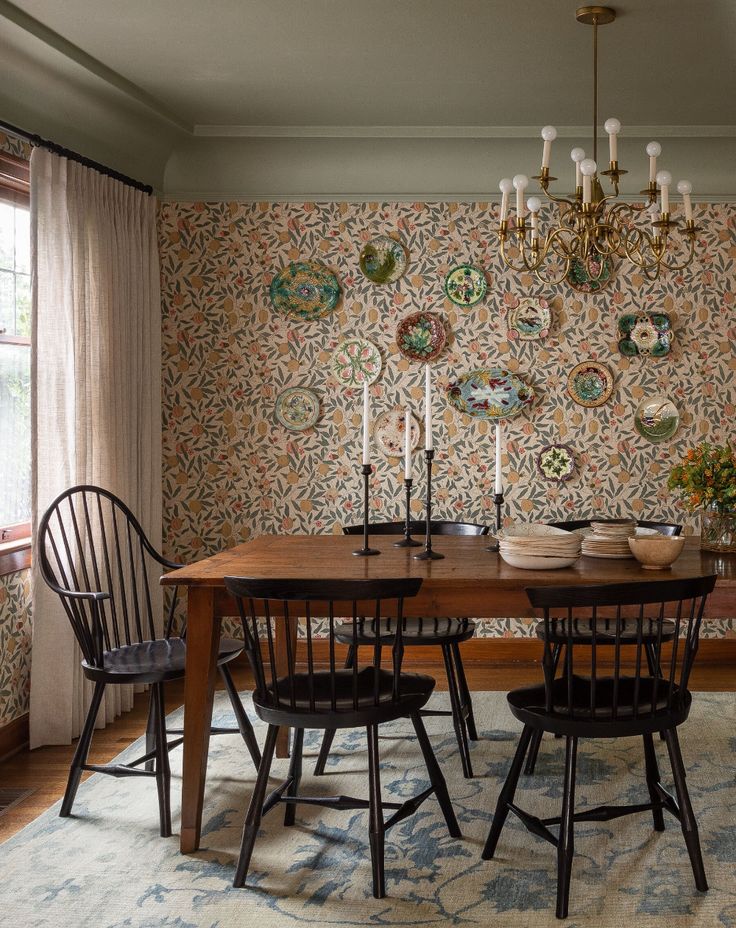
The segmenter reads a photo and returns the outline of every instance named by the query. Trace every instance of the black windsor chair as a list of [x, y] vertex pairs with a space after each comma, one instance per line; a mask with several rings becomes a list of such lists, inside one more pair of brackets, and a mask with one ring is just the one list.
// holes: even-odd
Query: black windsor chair
[[[714, 588], [716, 576], [691, 579], [591, 586], [530, 588], [526, 592], [533, 607], [543, 610], [545, 628], [543, 662], [544, 684], [512, 690], [507, 697], [511, 711], [524, 727], [507, 779], [500, 793], [482, 857], [492, 859], [509, 810], [515, 814], [528, 830], [557, 847], [558, 875], [556, 917], [567, 918], [576, 821], [606, 821], [628, 814], [651, 811], [655, 831], [664, 831], [664, 809], [680, 821], [698, 891], [708, 890], [701, 852], [697, 825], [688, 793], [677, 728], [687, 719], [692, 701], [687, 683], [698, 648], [699, 633], [707, 596]], [[580, 737], [611, 738], [642, 736], [649, 802], [630, 805], [603, 806], [575, 813], [574, 808], [577, 745]], [[516, 806], [514, 798], [524, 759], [536, 730], [562, 734], [566, 740], [562, 816], [541, 819]], [[614, 626], [614, 675], [602, 676], [599, 649], [602, 643], [594, 629], [605, 614]], [[676, 798], [661, 784], [652, 733], [663, 732], [672, 769]], [[625, 620], [637, 628], [636, 654], [633, 673], [622, 673], [620, 632]], [[657, 629], [655, 649], [660, 673], [650, 674], [643, 658], [645, 629]], [[580, 610], [592, 620], [593, 635], [584, 641], [574, 639], [575, 615]], [[553, 655], [554, 644], [562, 642], [566, 647], [563, 671], [557, 676]], [[667, 615], [675, 623], [673, 642], [665, 647], [663, 635]], [[559, 825], [558, 836], [549, 829], [551, 825]]]
[[[467, 618], [428, 618], [405, 618], [403, 628], [403, 643], [405, 647], [420, 646], [436, 646], [441, 648], [447, 677], [451, 706], [451, 711], [426, 709], [421, 712], [425, 716], [451, 715], [459, 749], [464, 776], [469, 779], [473, 774], [468, 739], [478, 741], [470, 692], [466, 680], [459, 644], [473, 637], [476, 625]], [[379, 647], [391, 644], [395, 632], [390, 619], [377, 624], [370, 618], [359, 623], [356, 646]], [[437, 520], [430, 523], [432, 535], [480, 536], [488, 534], [488, 527], [480, 524]], [[338, 625], [335, 638], [338, 642], [349, 645], [345, 667], [350, 668], [355, 658], [352, 629]], [[323, 774], [334, 736], [334, 731], [326, 731], [315, 768], [315, 775]], [[374, 523], [369, 530], [374, 534], [399, 535], [404, 533], [405, 523]], [[345, 535], [362, 535], [363, 525], [342, 528]], [[425, 531], [426, 522], [411, 522], [412, 534], [420, 534]]]
[[[650, 674], [658, 672], [655, 659], [655, 646], [659, 630], [652, 626], [643, 629], [644, 652]], [[681, 534], [682, 526], [677, 524], [639, 520], [637, 526], [655, 530], [666, 536], [677, 536]], [[525, 775], [533, 775], [543, 735], [542, 730], [536, 730], [534, 734], [524, 770]], [[624, 619], [618, 633], [620, 645], [636, 645], [638, 638], [638, 630], [635, 623], [627, 623]], [[581, 643], [589, 642], [592, 634], [590, 622], [586, 620], [580, 620], [575, 623], [573, 630], [573, 639]], [[604, 620], [598, 623], [597, 634], [598, 644], [615, 643], [615, 636], [612, 625]], [[592, 519], [548, 523], [557, 528], [572, 531], [589, 527]], [[662, 640], [666, 642], [673, 640], [675, 632], [673, 623], [665, 622], [662, 629]], [[565, 645], [564, 641], [555, 643], [553, 650], [553, 662], [556, 667], [562, 656]], [[538, 638], [544, 638], [544, 623], [538, 623], [534, 632]]]
[[[335, 581], [307, 580], [261, 580], [227, 577], [224, 584], [236, 600], [244, 629], [247, 651], [255, 677], [254, 706], [259, 717], [269, 724], [256, 782], [247, 811], [234, 883], [238, 887], [245, 883], [261, 818], [279, 802], [286, 803], [284, 825], [294, 825], [296, 804], [328, 806], [343, 809], [368, 809], [374, 897], [385, 897], [384, 836], [387, 829], [414, 813], [433, 792], [437, 797], [451, 836], [461, 836], [443, 775], [435, 757], [419, 712], [429, 698], [436, 682], [429, 676], [402, 672], [403, 638], [401, 631], [404, 597], [416, 595], [422, 579]], [[298, 794], [301, 777], [304, 729], [333, 729], [366, 727], [368, 744], [369, 800], [346, 797], [309, 797]], [[381, 799], [378, 725], [399, 718], [411, 718], [432, 785], [416, 796], [401, 803], [385, 802]], [[371, 662], [359, 669], [357, 658], [349, 669], [339, 668], [335, 662], [336, 615], [351, 615], [352, 636], [357, 640], [361, 612], [369, 607], [377, 620], [389, 616], [397, 625], [392, 641], [392, 670], [381, 669], [378, 643], [374, 649]], [[288, 778], [265, 797], [279, 726], [295, 728]], [[287, 634], [287, 665], [284, 673], [275, 668], [274, 633], [276, 622], [290, 623], [302, 620], [306, 660], [299, 660]], [[329, 668], [315, 670], [313, 646], [313, 612], [328, 616]], [[384, 821], [383, 809], [396, 810]]]
[[[78, 485], [57, 496], [44, 514], [39, 525], [38, 548], [42, 578], [60, 597], [82, 653], [82, 667], [85, 677], [94, 682], [92, 699], [72, 761], [60, 816], [70, 816], [83, 771], [94, 771], [115, 776], [151, 776], [157, 780], [161, 836], [171, 835], [169, 751], [182, 743], [182, 730], [166, 730], [164, 683], [184, 676], [186, 652], [185, 637], [173, 634], [178, 589], [174, 587], [162, 635], [157, 632], [149, 584], [158, 580], [159, 566], [174, 570], [181, 566], [166, 559], [154, 549], [133, 513], [119, 498], [98, 486]], [[150, 704], [146, 734], [146, 754], [126, 764], [97, 765], [87, 763], [95, 722], [107, 684], [150, 684]], [[227, 665], [244, 651], [243, 641], [221, 639], [217, 662], [235, 714], [237, 728], [211, 728], [212, 734], [241, 733], [256, 767], [260, 761], [260, 749]], [[167, 743], [167, 734], [179, 736]]]

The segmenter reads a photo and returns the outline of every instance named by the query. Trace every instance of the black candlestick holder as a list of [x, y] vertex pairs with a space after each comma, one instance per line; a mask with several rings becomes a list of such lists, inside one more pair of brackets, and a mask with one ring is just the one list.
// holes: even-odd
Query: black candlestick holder
[[364, 514], [363, 537], [363, 548], [351, 552], [356, 556], [369, 556], [381, 554], [380, 550], [369, 548], [369, 478], [373, 470], [372, 465], [368, 464], [363, 464], [362, 469], [364, 488]]
[[426, 521], [425, 542], [424, 549], [421, 553], [414, 555], [414, 559], [425, 560], [444, 559], [443, 555], [432, 550], [431, 519], [432, 491], [431, 492], [432, 464], [434, 454], [434, 450], [426, 449], [425, 454], [427, 473], [426, 504]]
[[400, 541], [394, 543], [394, 546], [399, 548], [408, 547], [421, 546], [421, 542], [416, 540], [411, 537], [411, 515], [410, 510], [411, 494], [413, 483], [412, 478], [404, 478], [404, 484], [406, 497], [405, 502], [405, 521], [404, 538]]
[[[502, 509], [504, 501], [503, 491], [499, 493], [494, 493], [493, 499], [496, 511], [496, 532], [499, 533], [502, 527]], [[497, 538], [485, 549], [490, 551], [497, 552], [499, 551], [499, 543]]]

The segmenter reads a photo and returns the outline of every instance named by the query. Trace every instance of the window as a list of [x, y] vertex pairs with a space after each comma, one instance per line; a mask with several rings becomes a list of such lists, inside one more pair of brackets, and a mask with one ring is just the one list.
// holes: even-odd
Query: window
[[30, 535], [30, 283], [30, 232], [28, 163], [0, 152], [0, 542], [11, 542]]

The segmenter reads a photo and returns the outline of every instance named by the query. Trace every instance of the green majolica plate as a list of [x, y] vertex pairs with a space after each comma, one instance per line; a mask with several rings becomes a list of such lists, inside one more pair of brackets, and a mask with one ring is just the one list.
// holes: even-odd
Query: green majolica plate
[[655, 357], [661, 357], [669, 354], [672, 338], [672, 329], [669, 316], [665, 313], [633, 313], [622, 315], [618, 322], [618, 327], [620, 338], [618, 345], [621, 352], [625, 356], [648, 355]]
[[543, 477], [550, 482], [563, 482], [572, 478], [576, 470], [575, 456], [572, 447], [566, 444], [557, 443], [545, 446], [540, 452], [537, 458], [538, 469]]
[[408, 359], [423, 362], [428, 362], [437, 358], [442, 351], [447, 341], [447, 331], [443, 318], [439, 315], [430, 311], [422, 311], [410, 315], [401, 320], [396, 330], [396, 342], [401, 354]]
[[273, 306], [280, 313], [291, 318], [312, 321], [328, 315], [336, 306], [340, 295], [340, 287], [336, 276], [323, 264], [316, 262], [293, 262], [283, 269], [272, 281], [270, 287], [270, 295]]
[[381, 235], [366, 244], [361, 251], [359, 261], [362, 274], [374, 283], [383, 284], [395, 282], [404, 274], [407, 264], [407, 254], [402, 244], [388, 235]]
[[471, 265], [460, 265], [450, 270], [445, 279], [445, 291], [448, 298], [457, 305], [468, 307], [476, 304], [485, 296], [487, 289], [487, 282], [483, 271]]
[[587, 360], [577, 365], [569, 374], [567, 388], [569, 394], [574, 401], [580, 405], [591, 408], [603, 405], [610, 397], [613, 391], [614, 382], [612, 373], [605, 365], [593, 360]]
[[567, 275], [567, 281], [574, 290], [584, 293], [597, 293], [606, 287], [612, 278], [613, 263], [609, 257], [601, 257], [595, 250], [592, 255], [585, 260], [575, 259], [571, 262]]
[[653, 394], [641, 401], [635, 413], [634, 422], [636, 428], [640, 435], [652, 441], [657, 442], [667, 440], [673, 437], [679, 425], [679, 412], [673, 401], [663, 394]]

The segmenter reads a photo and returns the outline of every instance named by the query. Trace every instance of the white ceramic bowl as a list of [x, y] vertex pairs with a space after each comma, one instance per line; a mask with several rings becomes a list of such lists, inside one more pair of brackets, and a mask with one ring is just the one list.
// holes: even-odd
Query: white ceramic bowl
[[548, 570], [559, 569], [572, 566], [579, 557], [578, 555], [562, 557], [550, 556], [543, 556], [531, 554], [520, 554], [511, 552], [502, 548], [499, 553], [502, 559], [511, 566], [523, 569], [534, 570]]
[[681, 553], [685, 543], [685, 536], [667, 536], [657, 533], [657, 535], [628, 538], [628, 543], [633, 555], [645, 569], [657, 570], [668, 569]]

